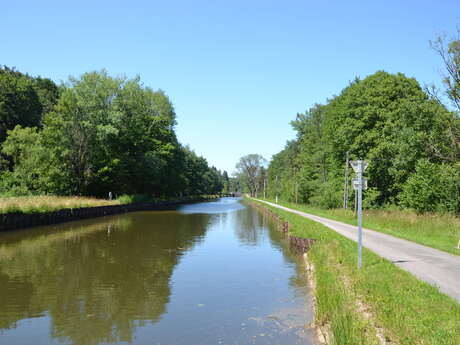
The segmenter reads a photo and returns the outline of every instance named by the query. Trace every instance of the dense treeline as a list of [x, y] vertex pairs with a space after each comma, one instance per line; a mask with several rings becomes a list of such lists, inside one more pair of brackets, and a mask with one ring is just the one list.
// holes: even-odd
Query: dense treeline
[[[460, 40], [454, 40], [444, 47], [442, 39], [433, 43], [446, 64], [445, 93], [454, 106], [452, 111], [441, 103], [437, 93], [422, 88], [417, 81], [400, 73], [394, 74], [380, 71], [361, 80], [357, 78], [338, 95], [328, 100], [326, 104], [317, 104], [303, 114], [298, 114], [292, 125], [297, 133], [296, 139], [287, 143], [286, 147], [272, 158], [268, 171], [268, 192], [271, 197], [280, 196], [283, 200], [304, 202], [327, 208], [342, 207], [344, 200], [344, 174], [347, 151], [351, 159], [365, 159], [370, 162], [366, 174], [370, 187], [365, 193], [365, 207], [376, 207], [396, 205], [421, 211], [439, 211], [460, 212]], [[351, 206], [354, 196], [352, 190], [349, 196]]]
[[458, 143], [460, 136], [460, 118], [427, 94], [414, 79], [406, 77], [402, 74], [391, 74], [380, 71], [362, 80], [356, 79], [338, 95], [323, 105], [316, 105], [303, 114], [299, 114], [292, 124], [297, 133], [297, 138], [287, 144], [284, 150], [274, 156], [269, 167], [269, 192], [271, 196], [278, 195], [287, 200], [311, 203], [324, 207], [339, 207], [343, 204], [344, 172], [347, 151], [351, 159], [365, 158], [370, 163], [366, 173], [370, 187], [365, 193], [366, 207], [376, 207], [389, 204], [396, 204], [422, 211], [460, 211], [460, 154]]
[[143, 85], [138, 77], [131, 79], [109, 76], [106, 71], [86, 73], [79, 78], [70, 78], [66, 84], [58, 86], [51, 80], [39, 77], [35, 78], [5, 67], [0, 70], [0, 139], [2, 147], [0, 195], [18, 195], [41, 194], [106, 196], [110, 191], [116, 195], [127, 194], [141, 194], [160, 198], [187, 195], [220, 193], [229, 180], [226, 171], [222, 174], [215, 168], [208, 165], [207, 161], [179, 143], [175, 134], [176, 116], [172, 103], [163, 91], [155, 91]]

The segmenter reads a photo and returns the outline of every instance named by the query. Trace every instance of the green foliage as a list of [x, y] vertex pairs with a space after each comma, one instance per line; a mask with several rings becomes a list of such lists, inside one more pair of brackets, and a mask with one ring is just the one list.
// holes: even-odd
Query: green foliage
[[435, 164], [425, 160], [420, 160], [416, 166], [416, 172], [410, 176], [400, 196], [402, 205], [409, 208], [424, 212], [430, 211], [453, 212], [460, 212], [460, 165], [453, 166], [442, 164]]
[[263, 189], [264, 182], [266, 173], [265, 164], [266, 166], [266, 161], [261, 155], [257, 154], [248, 154], [248, 155], [241, 157], [236, 166], [237, 174], [238, 178], [242, 185], [246, 186], [251, 196], [257, 196]]
[[[297, 192], [299, 202], [311, 203], [323, 207], [340, 207], [343, 202], [345, 154], [349, 151], [350, 159], [366, 159], [370, 163], [366, 173], [371, 189], [366, 193], [365, 206], [373, 208], [398, 202], [410, 176], [415, 173], [417, 161], [424, 160], [437, 164], [453, 167], [455, 163], [460, 161], [458, 139], [460, 135], [460, 119], [437, 101], [425, 93], [415, 79], [405, 77], [402, 73], [392, 74], [380, 71], [361, 80], [356, 79], [338, 95], [329, 100], [325, 105], [315, 105], [304, 114], [298, 114], [296, 120], [291, 123], [297, 132], [296, 140], [288, 142], [284, 150], [274, 156], [269, 167], [269, 194], [272, 198], [276, 195], [287, 201], [294, 201]], [[452, 192], [445, 192], [442, 197], [449, 197], [448, 205], [433, 205], [429, 207], [409, 201], [409, 192], [405, 191], [404, 205], [414, 207], [421, 211], [432, 209], [458, 210], [458, 195]]]
[[[295, 214], [268, 206], [273, 211], [290, 224], [290, 232], [296, 236], [317, 239], [308, 252], [308, 259], [314, 266], [314, 275], [316, 283], [315, 297], [317, 301], [316, 320], [321, 325], [330, 324], [332, 333], [331, 344], [377, 344], [381, 343], [374, 336], [374, 325], [378, 324], [388, 343], [403, 344], [446, 344], [453, 345], [458, 343], [460, 308], [455, 300], [440, 292], [437, 288], [419, 280], [411, 274], [399, 268], [391, 262], [381, 258], [365, 248], [363, 252], [363, 269], [356, 270], [356, 256], [357, 244], [321, 224]], [[362, 319], [363, 309], [369, 310], [366, 319]], [[416, 227], [412, 224], [412, 232], [417, 231]], [[381, 218], [388, 221], [390, 215]]]
[[7, 135], [7, 130], [13, 129], [16, 125], [29, 126], [39, 126], [42, 112], [42, 105], [35, 89], [33, 81], [28, 77], [17, 72], [3, 67], [0, 71], [0, 142], [4, 141]]
[[61, 195], [89, 195], [105, 197], [111, 192], [116, 195], [146, 195], [157, 198], [164, 198], [176, 196], [220, 193], [223, 187], [223, 177], [217, 169], [208, 166], [207, 161], [178, 143], [174, 129], [176, 117], [173, 105], [162, 90], [155, 91], [141, 84], [139, 77], [131, 79], [109, 76], [106, 71], [84, 73], [80, 78], [70, 78], [68, 83], [59, 90], [48, 79], [24, 77], [17, 72], [0, 74], [0, 84], [2, 75], [17, 79], [25, 84], [37, 100], [37, 120], [42, 109], [49, 111], [40, 121], [18, 126], [8, 132], [8, 137], [3, 145], [2, 152], [8, 159], [1, 165], [10, 168], [3, 172], [0, 193], [6, 195], [50, 194]]
[[318, 185], [316, 190], [312, 198], [311, 197], [311, 202], [316, 205], [323, 208], [337, 208], [341, 206], [343, 202], [343, 194], [341, 188], [341, 181], [334, 180], [336, 181], [330, 181], [327, 183], [323, 183]]
[[378, 201], [380, 197], [380, 192], [377, 188], [373, 187], [371, 187], [364, 191], [363, 200], [363, 209], [375, 209], [379, 207]]

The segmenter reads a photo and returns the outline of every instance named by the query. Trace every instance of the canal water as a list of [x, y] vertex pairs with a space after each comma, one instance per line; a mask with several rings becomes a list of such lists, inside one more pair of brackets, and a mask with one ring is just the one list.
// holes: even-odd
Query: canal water
[[222, 198], [217, 201], [186, 205], [174, 211], [139, 212], [0, 234], [0, 345], [79, 344], [83, 345], [110, 344], [192, 345], [239, 344], [312, 344], [314, 332], [309, 326], [313, 319], [311, 301], [301, 255], [289, 249], [289, 242], [270, 220], [256, 209], [235, 198]]

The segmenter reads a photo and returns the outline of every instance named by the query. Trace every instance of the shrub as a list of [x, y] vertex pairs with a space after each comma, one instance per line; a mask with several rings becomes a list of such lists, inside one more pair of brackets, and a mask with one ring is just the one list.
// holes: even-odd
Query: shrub
[[413, 209], [419, 212], [431, 212], [435, 211], [442, 212], [460, 212], [460, 180], [459, 165], [435, 164], [424, 159], [417, 162], [415, 173], [409, 177], [400, 194], [400, 199], [402, 206]]

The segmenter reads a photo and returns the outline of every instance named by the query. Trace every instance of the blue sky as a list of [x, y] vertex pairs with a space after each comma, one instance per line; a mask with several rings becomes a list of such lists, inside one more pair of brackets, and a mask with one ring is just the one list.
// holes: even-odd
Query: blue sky
[[218, 168], [232, 172], [239, 157], [249, 153], [259, 153], [268, 159], [283, 148], [286, 140], [296, 137], [289, 124], [296, 114], [336, 94], [357, 76], [363, 77], [381, 69], [392, 73], [401, 72], [424, 83], [440, 83], [439, 71], [442, 66], [440, 60], [429, 47], [429, 40], [442, 33], [453, 34], [460, 21], [460, 1], [391, 0], [387, 1], [156, 1], [13, 1], [3, 0], [0, 5], [0, 63], [30, 74], [49, 77], [58, 82], [85, 72], [105, 68], [113, 75], [140, 76], [146, 86], [163, 89], [174, 103], [178, 120], [177, 132], [180, 142], [187, 144]]

